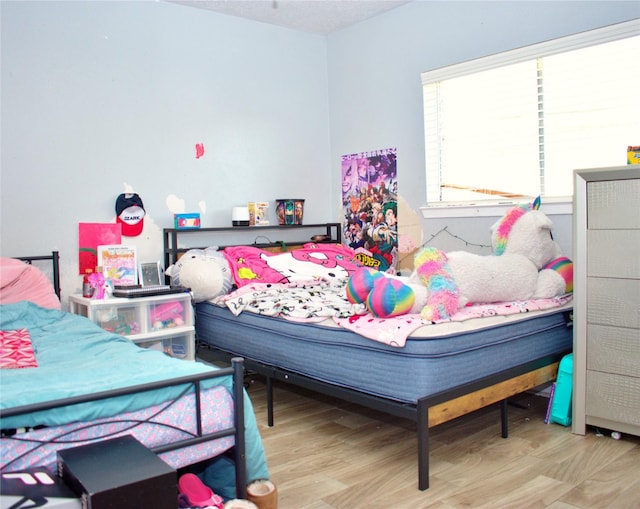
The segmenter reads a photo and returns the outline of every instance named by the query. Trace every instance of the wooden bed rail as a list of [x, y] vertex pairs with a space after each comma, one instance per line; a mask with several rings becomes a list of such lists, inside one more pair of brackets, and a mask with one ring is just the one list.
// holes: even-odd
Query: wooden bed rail
[[508, 398], [542, 385], [556, 379], [559, 362], [556, 362], [490, 386], [429, 407], [429, 427], [433, 427], [489, 405], [503, 401]]
[[[544, 360], [542, 365], [534, 368], [539, 362], [529, 363], [473, 383], [462, 386], [419, 401], [417, 406], [416, 413], [418, 441], [418, 482], [420, 490], [426, 490], [429, 486], [429, 428], [496, 403], [500, 403], [501, 415], [501, 438], [508, 438], [508, 398], [555, 380], [560, 360], [547, 364]], [[459, 392], [463, 393], [458, 396], [453, 396]], [[477, 389], [472, 389], [477, 384]]]

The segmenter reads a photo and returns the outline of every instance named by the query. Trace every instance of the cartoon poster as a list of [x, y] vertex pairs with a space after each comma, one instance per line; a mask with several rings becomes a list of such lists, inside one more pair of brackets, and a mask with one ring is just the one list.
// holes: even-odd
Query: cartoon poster
[[359, 252], [358, 257], [364, 263], [385, 272], [395, 273], [398, 259], [397, 204], [397, 181], [396, 148], [375, 151], [342, 156], [342, 195], [344, 215], [343, 226], [343, 236], [347, 245]]

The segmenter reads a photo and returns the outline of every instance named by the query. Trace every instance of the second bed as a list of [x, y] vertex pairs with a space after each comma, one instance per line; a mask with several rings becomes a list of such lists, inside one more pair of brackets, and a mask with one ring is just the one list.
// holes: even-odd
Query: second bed
[[420, 327], [408, 336], [402, 348], [370, 339], [327, 320], [319, 323], [298, 323], [281, 318], [245, 312], [236, 315], [225, 308], [207, 301], [196, 305], [196, 333], [201, 346], [212, 349], [212, 355], [228, 358], [237, 355], [244, 356], [247, 368], [267, 376], [269, 424], [273, 425], [273, 380], [280, 380], [416, 421], [418, 442], [419, 488], [423, 490], [429, 487], [429, 428], [488, 405], [501, 402], [502, 414], [502, 436], [507, 437], [507, 398], [555, 380], [559, 360], [572, 349], [571, 307], [569, 299], [550, 309], [528, 311], [526, 307], [517, 313]]

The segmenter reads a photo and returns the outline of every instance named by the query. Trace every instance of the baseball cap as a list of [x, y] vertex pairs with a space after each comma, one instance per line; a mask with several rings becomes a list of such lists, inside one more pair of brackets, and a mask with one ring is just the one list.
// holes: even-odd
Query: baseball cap
[[117, 217], [116, 222], [121, 224], [121, 233], [125, 236], [137, 236], [142, 232], [145, 212], [142, 200], [138, 194], [134, 193], [124, 193], [119, 195], [116, 201], [115, 208]]

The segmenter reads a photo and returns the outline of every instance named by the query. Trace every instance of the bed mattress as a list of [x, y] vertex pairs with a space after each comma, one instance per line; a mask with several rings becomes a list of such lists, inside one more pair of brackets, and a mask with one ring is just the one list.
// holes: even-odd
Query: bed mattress
[[232, 314], [228, 309], [203, 301], [196, 306], [196, 334], [200, 341], [214, 348], [336, 385], [401, 402], [414, 403], [419, 399], [537, 359], [570, 351], [572, 347], [571, 305], [550, 310], [516, 315], [474, 319], [463, 323], [450, 323], [423, 327], [407, 338], [404, 348], [399, 348], [371, 340], [326, 321], [319, 323], [298, 323], [280, 318], [248, 313]]

